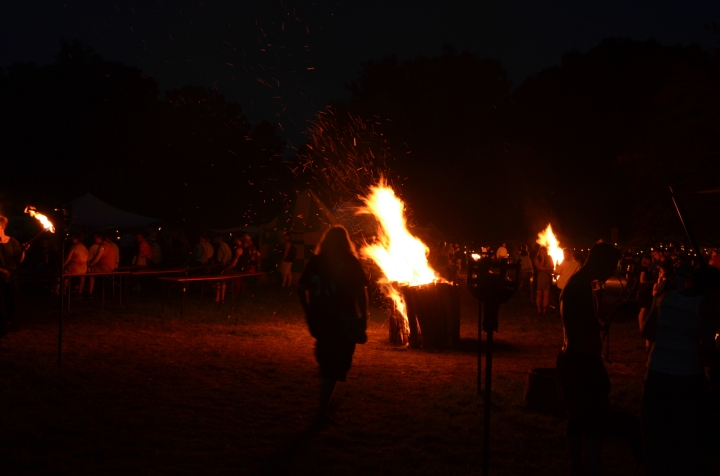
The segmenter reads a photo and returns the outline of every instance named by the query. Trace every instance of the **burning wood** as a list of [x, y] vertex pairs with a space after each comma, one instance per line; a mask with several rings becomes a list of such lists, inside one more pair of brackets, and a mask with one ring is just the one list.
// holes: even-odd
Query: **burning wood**
[[538, 234], [538, 238], [537, 243], [547, 248], [548, 252], [556, 267], [564, 260], [564, 253], [556, 237], [553, 232], [550, 224], [549, 223], [546, 229]]
[[[427, 260], [428, 250], [427, 246], [408, 231], [405, 213], [405, 205], [382, 179], [379, 184], [371, 187], [369, 195], [363, 198], [365, 205], [357, 213], [374, 215], [378, 223], [377, 234], [374, 242], [365, 244], [361, 249], [362, 255], [374, 261], [382, 271], [383, 277], [379, 282], [381, 289], [394, 303], [396, 313], [391, 318], [391, 342], [406, 344], [416, 323], [411, 328], [408, 316], [408, 310], [405, 298], [409, 289], [434, 283], [445, 282], [430, 266]], [[395, 322], [400, 329], [394, 329], [393, 321], [399, 317], [402, 322]]]

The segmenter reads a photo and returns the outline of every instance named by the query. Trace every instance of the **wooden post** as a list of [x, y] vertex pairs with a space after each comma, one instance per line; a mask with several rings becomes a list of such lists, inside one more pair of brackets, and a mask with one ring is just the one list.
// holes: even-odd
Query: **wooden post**
[[[63, 287], [64, 283], [63, 275], [64, 267], [63, 265], [65, 248], [65, 242], [64, 237], [60, 237], [62, 242], [61, 247], [60, 273], [60, 301], [58, 325], [58, 366], [61, 367], [62, 357], [62, 353], [63, 319], [65, 310], [64, 293]], [[70, 278], [68, 281], [68, 289], [70, 286]]]

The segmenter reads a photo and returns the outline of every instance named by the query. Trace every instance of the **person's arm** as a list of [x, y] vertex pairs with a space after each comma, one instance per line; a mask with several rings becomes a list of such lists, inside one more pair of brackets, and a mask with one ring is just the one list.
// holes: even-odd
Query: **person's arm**
[[243, 251], [242, 247], [238, 247], [235, 251], [235, 254], [233, 259], [229, 267], [234, 268], [237, 264], [240, 256], [242, 255]]
[[74, 253], [74, 249], [70, 249], [67, 255], [64, 260], [63, 265], [63, 267], [67, 266], [70, 262]]
[[26, 244], [21, 245], [21, 250], [18, 262], [20, 264], [24, 261], [26, 254], [26, 252], [29, 248], [30, 246], [31, 245], [26, 243]]
[[103, 246], [99, 246], [96, 253], [94, 257], [88, 264], [89, 268], [95, 265], [100, 259], [104, 253], [105, 251], [105, 247]]

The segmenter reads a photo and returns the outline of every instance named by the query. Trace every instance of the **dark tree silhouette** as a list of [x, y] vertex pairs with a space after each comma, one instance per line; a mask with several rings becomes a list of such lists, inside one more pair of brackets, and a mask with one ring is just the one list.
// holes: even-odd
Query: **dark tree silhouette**
[[0, 174], [0, 187], [6, 192], [5, 207], [16, 211], [28, 202], [49, 207], [59, 205], [88, 191], [116, 205], [136, 212], [204, 226], [228, 226], [265, 221], [283, 208], [286, 181], [293, 179], [283, 162], [285, 146], [270, 123], [250, 124], [246, 120], [241, 107], [213, 91], [191, 86], [165, 92], [165, 100], [159, 100], [158, 84], [135, 68], [103, 60], [91, 50], [76, 42], [63, 42], [57, 62], [40, 68], [32, 64], [14, 64], [0, 76], [0, 93], [5, 173]]

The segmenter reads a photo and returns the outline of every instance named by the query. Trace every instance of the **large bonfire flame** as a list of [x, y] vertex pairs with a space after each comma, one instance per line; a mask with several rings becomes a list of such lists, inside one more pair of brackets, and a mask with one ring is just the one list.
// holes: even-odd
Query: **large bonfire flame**
[[46, 216], [42, 214], [37, 212], [35, 208], [31, 206], [25, 208], [25, 213], [31, 215], [29, 216], [36, 218], [40, 222], [44, 229], [53, 233], [56, 231], [53, 225], [50, 221]]
[[537, 243], [547, 248], [549, 254], [556, 266], [563, 262], [564, 258], [563, 250], [553, 232], [550, 224], [549, 223], [546, 229], [538, 234], [538, 238]]
[[382, 178], [379, 184], [371, 187], [369, 195], [363, 198], [365, 206], [359, 209], [358, 214], [372, 214], [378, 221], [377, 237], [375, 242], [363, 245], [361, 253], [375, 262], [383, 272], [384, 278], [380, 283], [385, 294], [392, 298], [398, 311], [402, 314], [407, 324], [407, 316], [405, 303], [397, 285], [406, 286], [418, 286], [442, 280], [429, 265], [427, 259], [428, 247], [408, 231], [405, 216], [405, 205], [395, 194], [392, 188], [388, 187]]

